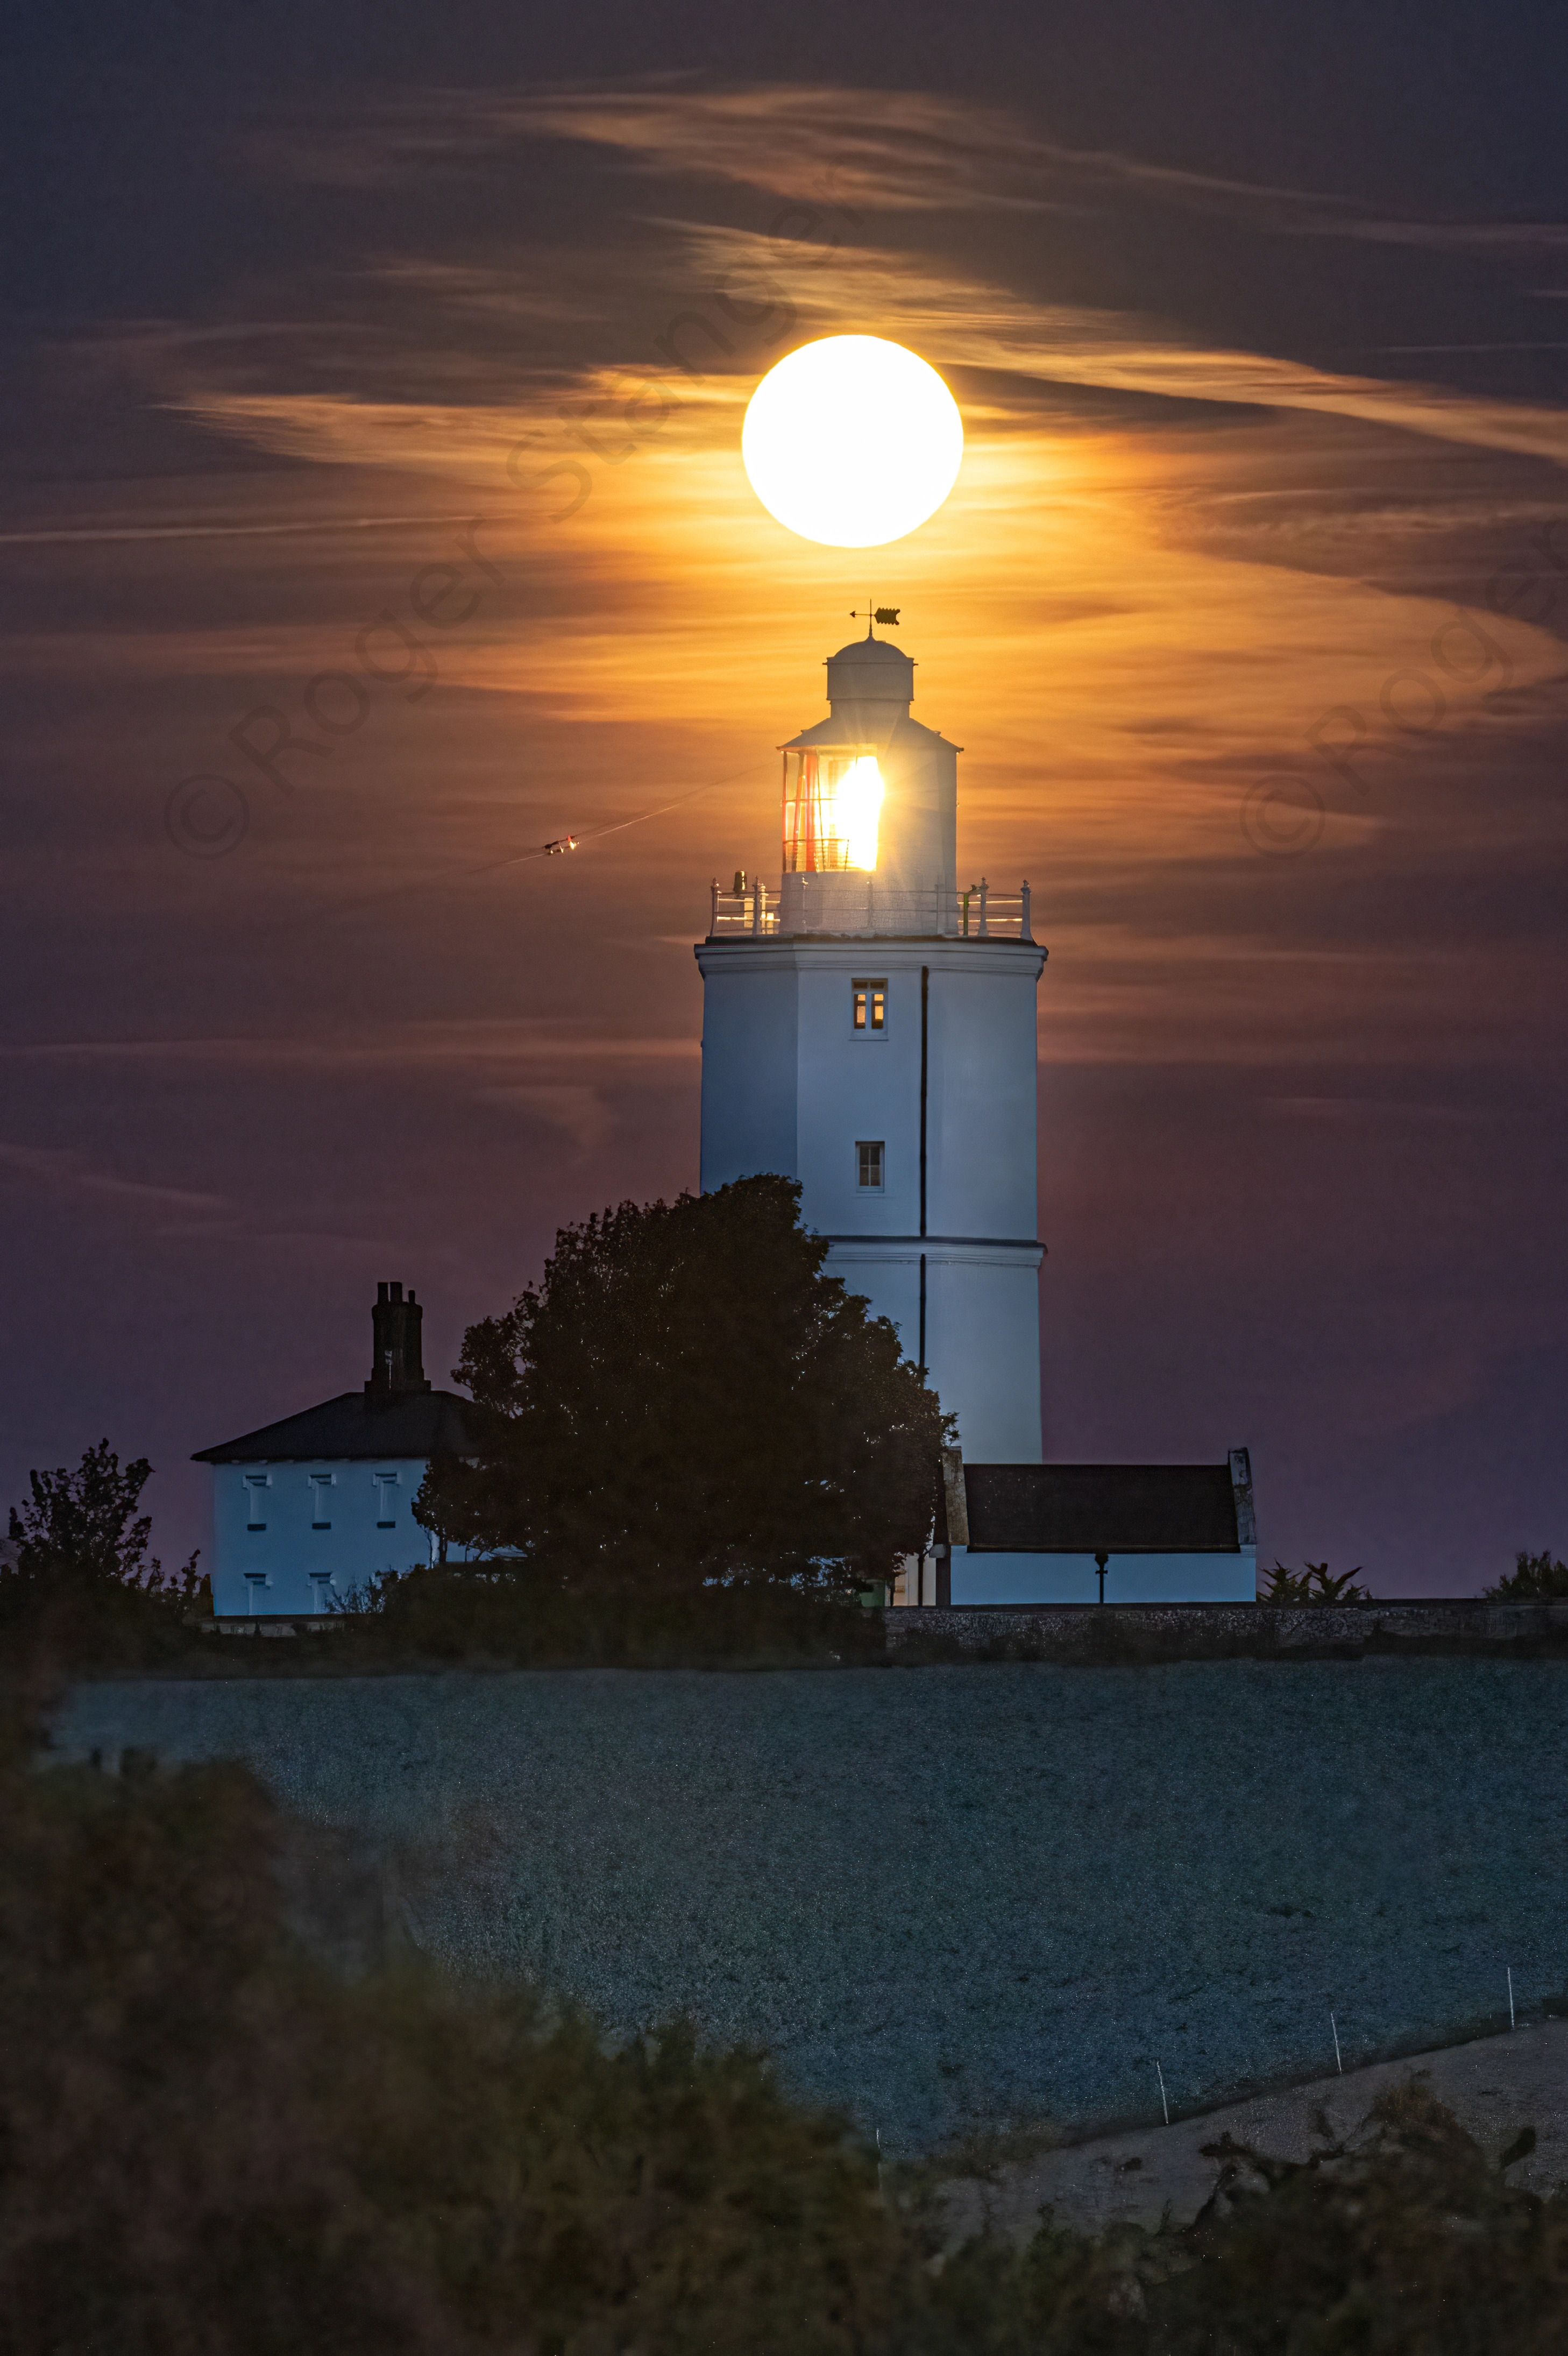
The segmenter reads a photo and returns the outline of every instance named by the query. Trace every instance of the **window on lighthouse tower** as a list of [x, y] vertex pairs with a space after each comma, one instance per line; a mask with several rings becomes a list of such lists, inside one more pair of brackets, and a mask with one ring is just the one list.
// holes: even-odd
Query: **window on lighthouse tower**
[[886, 980], [859, 980], [852, 982], [852, 1028], [857, 1034], [880, 1033], [885, 1029], [887, 989]]

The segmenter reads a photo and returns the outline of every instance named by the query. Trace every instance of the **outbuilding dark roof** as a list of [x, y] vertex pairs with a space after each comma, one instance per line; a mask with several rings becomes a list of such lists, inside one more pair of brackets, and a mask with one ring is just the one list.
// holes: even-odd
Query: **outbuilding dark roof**
[[1212, 1465], [1157, 1464], [967, 1464], [964, 1469], [970, 1551], [1049, 1551], [1119, 1554], [1158, 1551], [1239, 1551], [1236, 1498], [1230, 1463]]
[[213, 1462], [407, 1459], [462, 1456], [475, 1452], [472, 1407], [458, 1396], [433, 1389], [375, 1393], [364, 1389], [347, 1392], [314, 1408], [197, 1453], [192, 1461]]

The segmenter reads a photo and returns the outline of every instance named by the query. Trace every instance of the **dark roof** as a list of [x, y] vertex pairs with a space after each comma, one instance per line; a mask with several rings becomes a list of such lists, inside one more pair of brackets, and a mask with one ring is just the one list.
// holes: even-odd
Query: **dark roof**
[[211, 1462], [417, 1458], [465, 1455], [474, 1452], [471, 1405], [455, 1395], [437, 1390], [373, 1395], [362, 1389], [343, 1394], [318, 1406], [196, 1453], [192, 1461]]
[[1148, 1464], [970, 1464], [964, 1467], [970, 1550], [1093, 1553], [1239, 1550], [1238, 1522], [1229, 1462], [1216, 1465]]

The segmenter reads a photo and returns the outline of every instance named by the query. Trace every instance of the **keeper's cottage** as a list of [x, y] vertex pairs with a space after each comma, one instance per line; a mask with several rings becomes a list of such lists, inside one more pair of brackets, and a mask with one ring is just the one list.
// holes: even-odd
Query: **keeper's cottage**
[[219, 1620], [321, 1617], [388, 1569], [401, 1571], [431, 1558], [428, 1536], [412, 1516], [412, 1505], [432, 1458], [467, 1453], [472, 1407], [457, 1395], [433, 1389], [422, 1368], [422, 1306], [400, 1282], [381, 1282], [372, 1312], [373, 1368], [364, 1387], [200, 1452], [195, 1460], [213, 1466], [212, 1592]]

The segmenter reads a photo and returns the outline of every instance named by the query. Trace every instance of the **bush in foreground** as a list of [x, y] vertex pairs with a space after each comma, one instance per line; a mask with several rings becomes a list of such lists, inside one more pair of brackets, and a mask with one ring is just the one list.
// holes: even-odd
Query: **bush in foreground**
[[677, 2027], [607, 2052], [590, 2022], [525, 1990], [464, 1989], [415, 1965], [347, 1983], [332, 1976], [285, 1933], [276, 1865], [291, 1834], [248, 1773], [222, 1765], [166, 1774], [128, 1753], [119, 1773], [27, 1771], [18, 1742], [0, 1763], [0, 2348], [9, 2356], [1554, 2356], [1568, 2336], [1568, 2203], [1516, 2190], [1496, 2166], [1418, 2086], [1385, 2097], [1361, 2136], [1293, 2167], [1227, 2145], [1228, 2185], [1187, 2232], [1117, 2231], [1095, 2242], [1044, 2227], [1025, 2252], [981, 2239], [938, 2265], [918, 2208], [880, 2189], [875, 2157], [836, 2119], [787, 2102], [757, 2055], [704, 2053]]
[[585, 2019], [549, 2012], [531, 1992], [462, 1991], [413, 1966], [340, 1985], [283, 1935], [272, 1865], [282, 1827], [257, 1785], [238, 1768], [157, 1773], [133, 1758], [129, 1777], [70, 1771], [6, 1778], [0, 1858], [0, 2343], [11, 2355], [219, 2356], [219, 2351], [569, 2351], [750, 2349], [832, 2352], [886, 2344], [904, 2284], [902, 2237], [878, 2199], [875, 2163], [836, 2121], [786, 2103], [753, 2055], [700, 2055], [678, 2028], [606, 2053]]

